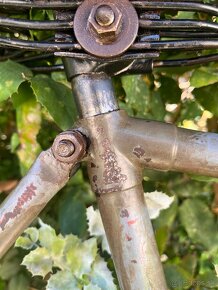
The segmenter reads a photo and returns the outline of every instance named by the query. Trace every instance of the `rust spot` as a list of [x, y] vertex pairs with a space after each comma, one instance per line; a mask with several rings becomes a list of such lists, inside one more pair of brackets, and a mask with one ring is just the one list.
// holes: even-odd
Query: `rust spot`
[[137, 264], [137, 261], [135, 260], [131, 260], [131, 263]]
[[131, 241], [132, 239], [127, 233], [126, 236], [127, 241]]
[[117, 186], [113, 186], [109, 188], [98, 188], [97, 184], [95, 184], [96, 189], [96, 193], [100, 196], [100, 194], [104, 194], [112, 192], [117, 192], [121, 191], [122, 187], [118, 185]]
[[152, 159], [150, 158], [145, 158], [145, 161], [149, 163]]
[[98, 178], [97, 179], [97, 175], [94, 175], [93, 178], [93, 182], [96, 182]]
[[145, 154], [145, 150], [140, 146], [138, 146], [133, 149], [133, 154], [138, 158], [144, 157], [142, 156]]
[[91, 168], [96, 168], [96, 165], [95, 164], [91, 162]]
[[104, 132], [104, 131], [103, 127], [98, 127], [97, 129], [97, 133], [102, 135]]
[[105, 184], [107, 185], [111, 184], [118, 183], [118, 184], [127, 180], [127, 176], [121, 173], [121, 169], [118, 165], [117, 158], [116, 154], [110, 149], [111, 145], [109, 139], [103, 139], [102, 146], [104, 150], [103, 154], [100, 155], [100, 157], [104, 162], [104, 166], [103, 179]]
[[127, 209], [123, 209], [122, 211], [121, 209], [120, 217], [123, 218], [127, 217], [128, 218], [129, 217], [129, 213]]
[[135, 224], [137, 220], [137, 219], [133, 220], [128, 221], [128, 224], [129, 226]]
[[22, 194], [18, 199], [17, 203], [13, 210], [9, 212], [6, 212], [0, 220], [0, 227], [3, 231], [4, 230], [6, 225], [9, 221], [9, 220], [14, 218], [20, 214], [24, 205], [35, 196], [36, 196], [36, 192], [34, 191], [38, 188], [31, 184], [28, 186], [27, 186], [25, 190]]

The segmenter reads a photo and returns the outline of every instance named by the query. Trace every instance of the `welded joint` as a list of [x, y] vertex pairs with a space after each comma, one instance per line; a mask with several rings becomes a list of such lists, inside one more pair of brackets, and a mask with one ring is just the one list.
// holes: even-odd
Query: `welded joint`
[[69, 130], [59, 134], [55, 139], [51, 149], [54, 156], [58, 161], [65, 163], [70, 163], [75, 164], [79, 162], [85, 155], [87, 151], [87, 139], [80, 131], [76, 130]]

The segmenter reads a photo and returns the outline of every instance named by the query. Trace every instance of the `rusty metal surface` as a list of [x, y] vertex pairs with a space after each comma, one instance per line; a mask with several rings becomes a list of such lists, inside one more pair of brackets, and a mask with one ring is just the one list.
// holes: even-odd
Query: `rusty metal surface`
[[[38, 157], [28, 173], [20, 182], [16, 188], [4, 201], [0, 206], [0, 259], [13, 243], [14, 243], [16, 239], [43, 209], [49, 201], [67, 182], [77, 167], [75, 163], [79, 162], [83, 155], [77, 153], [77, 159], [74, 158], [71, 163], [62, 162], [55, 158], [51, 148], [46, 151], [43, 151]], [[77, 149], [75, 148], [75, 153]]]
[[[77, 125], [89, 137], [90, 145], [86, 159], [88, 166], [88, 172], [93, 191], [96, 193], [97, 199], [103, 222], [110, 246], [120, 286], [122, 290], [138, 290], [147, 289], [156, 290], [158, 289], [163, 290], [167, 289], [158, 253], [150, 220], [144, 203], [142, 187], [141, 188], [143, 166], [136, 157], [131, 159], [128, 144], [129, 140], [124, 138], [123, 131], [128, 126], [129, 118], [123, 111], [117, 111], [106, 114], [87, 118], [79, 121]], [[132, 133], [131, 138], [136, 139]]]
[[[77, 9], [74, 19], [74, 30], [77, 40], [84, 50], [93, 55], [104, 58], [111, 58], [122, 54], [133, 44], [138, 32], [138, 16], [134, 8], [130, 2], [126, 0], [121, 0], [117, 1], [111, 0], [102, 0], [100, 5], [98, 0], [85, 0]], [[101, 5], [110, 7], [114, 14], [114, 21], [109, 25], [103, 25], [99, 22], [96, 14], [100, 6]]]
[[167, 288], [158, 252], [150, 219], [144, 202], [144, 198], [142, 186], [140, 185], [124, 191], [102, 195], [98, 199], [98, 204], [101, 214], [108, 241], [112, 252], [112, 256], [114, 261], [120, 287], [123, 290], [166, 290]]
[[75, 163], [83, 158], [86, 152], [86, 148], [87, 146], [85, 138], [79, 131], [74, 130], [70, 130], [62, 133], [58, 135], [55, 139], [52, 147], [52, 151], [56, 159], [62, 162], [74, 164]]
[[141, 174], [144, 167], [165, 171], [170, 170], [218, 177], [218, 156], [217, 152], [218, 144], [218, 135], [213, 133], [206, 133], [180, 128], [173, 125], [155, 121], [131, 118], [123, 111], [116, 111], [109, 114], [101, 115], [81, 120], [78, 124], [89, 136], [91, 143], [90, 150], [87, 159], [91, 184], [94, 191], [98, 195], [127, 189], [141, 183]]
[[[201, 132], [182, 128], [178, 128], [174, 125], [160, 122], [137, 119], [127, 117], [126, 113], [123, 113], [123, 118], [126, 119], [126, 124], [127, 124], [120, 134], [116, 135], [116, 142], [121, 145], [120, 151], [124, 150], [132, 162], [137, 159], [144, 167], [162, 170], [170, 170], [210, 176], [214, 177], [218, 177], [218, 156], [217, 152], [218, 144], [218, 134]], [[128, 142], [123, 143], [123, 140], [128, 140]]]

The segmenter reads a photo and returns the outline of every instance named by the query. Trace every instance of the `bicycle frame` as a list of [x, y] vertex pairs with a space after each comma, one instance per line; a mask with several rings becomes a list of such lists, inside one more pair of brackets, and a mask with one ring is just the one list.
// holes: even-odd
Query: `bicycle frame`
[[[50, 200], [68, 181], [78, 167], [80, 161], [86, 162], [92, 189], [95, 193], [121, 289], [126, 290], [166, 290], [167, 287], [151, 223], [144, 200], [142, 181], [144, 168], [179, 171], [218, 177], [218, 134], [206, 133], [179, 128], [171, 124], [129, 117], [125, 111], [119, 109], [110, 76], [126, 73], [143, 73], [152, 71], [153, 67], [169, 66], [194, 64], [218, 59], [217, 54], [190, 59], [163, 61], [153, 60], [159, 56], [159, 52], [166, 49], [217, 48], [218, 42], [216, 38], [217, 24], [184, 20], [159, 20], [159, 12], [155, 12], [151, 19], [141, 12], [146, 8], [153, 10], [167, 8], [174, 10], [180, 8], [185, 11], [204, 11], [218, 14], [217, 8], [199, 3], [176, 3], [167, 2], [164, 7], [163, 2], [131, 1], [133, 6], [143, 10], [138, 14], [128, 5], [124, 11], [123, 21], [130, 20], [124, 25], [117, 23], [115, 33], [121, 33], [122, 29], [130, 27], [133, 31], [130, 36], [129, 30], [124, 31], [119, 45], [111, 55], [111, 50], [116, 42], [112, 41], [105, 56], [104, 42], [108, 44], [112, 31], [103, 37], [102, 32], [93, 26], [93, 12], [80, 24], [80, 18], [85, 15], [82, 9], [75, 17], [72, 11], [64, 13], [61, 9], [78, 8], [83, 1], [77, 1], [72, 5], [72, 1], [51, 1], [41, 4], [35, 1], [20, 1], [21, 7], [50, 8], [58, 9], [55, 21], [23, 21], [9, 18], [1, 20], [1, 26], [19, 27], [24, 28], [27, 24], [30, 29], [53, 29], [64, 34], [57, 34], [56, 41], [38, 42], [0, 38], [0, 44], [10, 48], [20, 48], [30, 50], [52, 51], [57, 56], [63, 57], [65, 70], [69, 81], [71, 82], [80, 119], [75, 124], [73, 130], [61, 134], [55, 139], [53, 147], [41, 153], [30, 170], [15, 189], [0, 206], [0, 258], [4, 255], [16, 239], [35, 218]], [[199, 38], [192, 40], [159, 41], [159, 35], [154, 34], [137, 37], [138, 27], [147, 29], [148, 25], [152, 32], [154, 26], [160, 30], [160, 36]], [[84, 26], [88, 20], [91, 29], [85, 31], [98, 48], [92, 47], [84, 34]], [[13, 6], [17, 1], [0, 1], [0, 5]], [[208, 29], [205, 33], [197, 31], [203, 25]], [[127, 2], [122, 0], [120, 6], [121, 11]], [[166, 25], [170, 25], [170, 30], [165, 32]], [[181, 31], [181, 27], [187, 29], [188, 33]], [[73, 25], [75, 35], [70, 34]], [[84, 1], [88, 5], [92, 5], [91, 1]], [[102, 59], [98, 59], [100, 49]], [[74, 39], [79, 39], [81, 43], [77, 43]], [[206, 39], [209, 32], [211, 39]], [[176, 27], [179, 31], [173, 31]]]
[[[80, 118], [74, 127], [87, 137], [90, 143], [83, 161], [87, 162], [90, 180], [93, 190], [96, 194], [100, 211], [112, 254], [121, 289], [129, 290], [144, 289], [167, 289], [161, 264], [155, 241], [154, 235], [143, 197], [143, 189], [141, 184], [143, 167], [164, 170], [174, 170], [201, 174], [218, 177], [218, 134], [205, 133], [179, 128], [172, 125], [154, 121], [131, 118], [123, 111], [119, 110], [114, 94], [111, 80], [107, 75], [99, 73], [97, 74], [83, 74], [72, 79], [72, 84], [76, 101], [80, 114]], [[0, 238], [1, 242], [0, 255], [2, 256], [15, 240], [32, 221], [57, 191], [65, 185], [75, 164], [64, 163], [57, 160], [50, 149], [40, 155], [30, 171], [13, 192], [0, 207]], [[26, 193], [27, 197], [22, 203], [19, 202]], [[19, 203], [20, 209], [15, 210]]]

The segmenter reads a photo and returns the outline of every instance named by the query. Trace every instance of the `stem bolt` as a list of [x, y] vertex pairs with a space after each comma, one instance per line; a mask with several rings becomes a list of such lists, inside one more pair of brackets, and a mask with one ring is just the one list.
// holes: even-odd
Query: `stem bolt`
[[75, 146], [74, 145], [71, 141], [67, 140], [64, 140], [60, 141], [57, 147], [57, 154], [61, 157], [69, 157], [73, 154], [75, 150]]
[[113, 10], [112, 9], [109, 5], [102, 5], [98, 7], [95, 14], [95, 19], [100, 26], [109, 26], [113, 23], [115, 19], [115, 15]]

